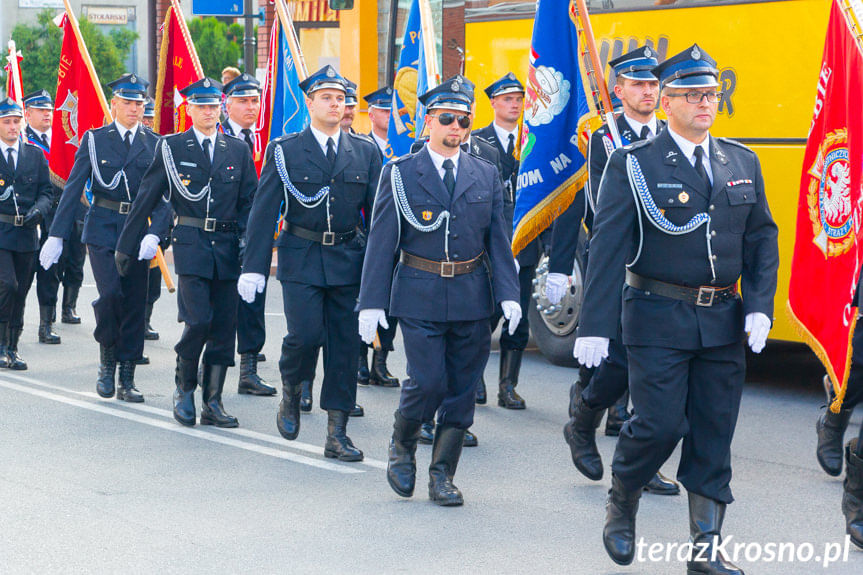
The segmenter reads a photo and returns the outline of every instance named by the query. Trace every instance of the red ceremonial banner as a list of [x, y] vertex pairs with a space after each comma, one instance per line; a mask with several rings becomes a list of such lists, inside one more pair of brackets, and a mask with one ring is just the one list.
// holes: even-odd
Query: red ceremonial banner
[[857, 311], [854, 300], [863, 253], [860, 243], [863, 218], [863, 190], [861, 186], [861, 163], [863, 159], [863, 108], [860, 104], [860, 96], [863, 92], [863, 47], [852, 30], [853, 14], [843, 0], [833, 0], [821, 68], [819, 75], [813, 118], [804, 157], [799, 195], [796, 235], [787, 308], [794, 324], [825, 366], [836, 390], [836, 400], [831, 407], [837, 413], [844, 396], [851, 356], [851, 339], [856, 322]]
[[167, 9], [162, 31], [162, 40], [159, 57], [157, 82], [155, 96], [155, 111], [154, 126], [157, 133], [164, 135], [186, 131], [191, 125], [186, 112], [186, 103], [179, 91], [204, 77], [204, 73], [188, 28], [177, 0], [171, 0], [171, 6]]
[[64, 31], [58, 71], [58, 79], [52, 125], [51, 144], [48, 159], [52, 182], [61, 187], [65, 184], [74, 163], [74, 159], [82, 138], [86, 131], [103, 126], [107, 122], [112, 121], [107, 103], [73, 13], [67, 2], [66, 10], [58, 24]]
[[9, 41], [9, 52], [6, 58], [6, 62], [4, 69], [7, 75], [5, 88], [7, 96], [11, 98], [23, 106], [23, 81], [21, 73], [20, 63], [23, 59], [21, 52], [16, 50], [14, 41]]

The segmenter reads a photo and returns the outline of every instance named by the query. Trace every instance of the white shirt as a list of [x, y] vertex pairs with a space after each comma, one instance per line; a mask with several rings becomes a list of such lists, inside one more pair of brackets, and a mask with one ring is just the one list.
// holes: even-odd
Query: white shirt
[[427, 143], [426, 147], [434, 165], [442, 180], [445, 174], [445, 170], [443, 167], [443, 162], [447, 159], [452, 160], [454, 165], [453, 172], [454, 178], [457, 178], [457, 174], [460, 154], [460, 147], [455, 155], [448, 158], [433, 151]]
[[130, 134], [129, 140], [130, 144], [134, 142], [135, 136], [137, 132], [138, 126], [137, 122], [132, 128], [128, 129], [122, 126], [119, 122], [115, 122], [115, 126], [120, 136], [121, 141], [125, 139], [125, 135], [128, 131]]
[[372, 129], [371, 135], [381, 151], [383, 153], [386, 149], [388, 145], [388, 139], [379, 137]]
[[[228, 122], [230, 126], [235, 137], [243, 139], [244, 135], [242, 131], [244, 129], [240, 125], [233, 121], [232, 119], [228, 118]], [[252, 139], [254, 140], [255, 130], [254, 124], [250, 129]]]
[[206, 136], [196, 128], [193, 127], [193, 131], [197, 140], [199, 144], [203, 150], [203, 143], [205, 139], [210, 140], [209, 153], [209, 159], [212, 163], [216, 139], [216, 131], [210, 136]]
[[624, 117], [626, 121], [635, 133], [640, 137], [643, 126], [647, 126], [651, 133], [649, 137], [656, 136], [658, 129], [658, 124], [655, 114], [648, 123], [642, 123], [630, 117], [624, 113]]
[[712, 184], [713, 176], [710, 161], [709, 146], [710, 138], [709, 134], [701, 144], [696, 144], [683, 137], [676, 133], [669, 127], [668, 131], [670, 135], [682, 152], [692, 166], [695, 167], [695, 159], [694, 154], [696, 147], [702, 147], [704, 151], [703, 154], [702, 164]]
[[341, 133], [341, 129], [338, 129], [337, 133], [333, 136], [328, 135], [310, 125], [311, 132], [320, 146], [325, 157], [327, 153], [327, 143], [328, 139], [332, 138], [334, 143], [334, 150], [337, 155], [338, 152], [339, 141]]
[[502, 149], [506, 151], [509, 144], [509, 136], [512, 135], [513, 137], [513, 145], [515, 148], [518, 144], [518, 132], [517, 127], [512, 131], [508, 131], [501, 127], [497, 124], [493, 122], [493, 127], [496, 135], [501, 144]]
[[0, 141], [0, 152], [2, 152], [2, 156], [4, 161], [8, 161], [8, 151], [9, 149], [13, 150], [13, 158], [17, 171], [18, 161], [18, 156], [20, 140], [16, 139], [15, 143], [12, 146], [4, 142]]
[[33, 126], [29, 126], [31, 130], [35, 133], [40, 141], [41, 142], [43, 135], [50, 146], [51, 138], [51, 129], [49, 128], [46, 132], [42, 132], [38, 130], [36, 130]]

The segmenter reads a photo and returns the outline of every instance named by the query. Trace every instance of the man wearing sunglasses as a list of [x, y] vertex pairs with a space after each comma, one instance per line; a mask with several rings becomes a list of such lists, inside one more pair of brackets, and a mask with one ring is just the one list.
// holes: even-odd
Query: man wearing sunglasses
[[585, 299], [574, 352], [580, 363], [591, 369], [608, 355], [609, 340], [619, 337], [618, 319], [629, 359], [629, 386], [635, 414], [622, 428], [615, 453], [602, 542], [616, 564], [631, 564], [635, 549], [635, 518], [642, 489], [683, 439], [677, 477], [688, 492], [692, 551], [687, 564], [688, 574], [742, 574], [718, 548], [726, 505], [732, 501], [730, 445], [736, 423], [745, 375], [744, 331], [753, 353], [763, 350], [771, 324], [778, 265], [777, 229], [768, 207], [758, 158], [751, 150], [731, 140], [710, 135], [720, 96], [716, 62], [696, 44], [658, 65], [653, 72], [661, 84], [660, 102], [669, 124], [657, 137], [622, 147], [611, 154], [600, 188], [590, 248]]
[[438, 415], [430, 468], [429, 498], [440, 506], [463, 505], [462, 493], [452, 484], [467, 428], [473, 423], [475, 390], [488, 359], [490, 346], [489, 319], [499, 304], [513, 332], [519, 321], [518, 286], [503, 211], [503, 191], [497, 167], [460, 149], [471, 123], [472, 92], [457, 75], [420, 96], [428, 111], [425, 120], [429, 130], [429, 143], [421, 150], [388, 163], [382, 172], [372, 221], [359, 298], [359, 333], [365, 342], [373, 341], [378, 325], [386, 327], [386, 311], [399, 319], [409, 368], [409, 380], [403, 385], [389, 449], [388, 482], [395, 492], [407, 498], [413, 494], [416, 477], [415, 451], [421, 423]]

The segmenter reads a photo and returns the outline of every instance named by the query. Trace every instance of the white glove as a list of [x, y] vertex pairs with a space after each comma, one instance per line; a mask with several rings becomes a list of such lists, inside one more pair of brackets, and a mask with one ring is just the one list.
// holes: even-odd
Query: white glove
[[754, 353], [760, 353], [765, 347], [768, 334], [771, 328], [771, 320], [764, 314], [760, 312], [753, 312], [745, 316], [745, 322], [744, 329], [749, 335], [748, 344]]
[[159, 238], [154, 234], [146, 234], [142, 240], [139, 249], [138, 260], [150, 260], [155, 257], [159, 244]]
[[519, 303], [511, 300], [505, 300], [500, 303], [504, 317], [508, 320], [508, 331], [509, 335], [513, 335], [515, 332], [522, 317], [522, 311]]
[[255, 273], [243, 273], [238, 277], [237, 288], [238, 292], [243, 300], [248, 303], [253, 303], [257, 293], [262, 293], [265, 287], [266, 279], [263, 274]]
[[389, 327], [384, 309], [364, 309], [359, 311], [358, 324], [358, 329], [361, 339], [367, 344], [371, 345], [374, 341], [377, 334], [377, 330], [378, 324], [385, 329]]
[[53, 265], [58, 262], [63, 250], [63, 239], [55, 236], [49, 236], [46, 240], [40, 252], [39, 257], [40, 263], [45, 270], [47, 270]]
[[520, 264], [517, 259], [518, 258], [513, 258], [514, 263], [516, 271], [516, 275], [520, 273]]
[[577, 337], [573, 352], [574, 357], [586, 368], [598, 367], [602, 360], [608, 356], [609, 339], [604, 337]]
[[570, 280], [569, 276], [561, 273], [548, 273], [545, 285], [545, 294], [550, 303], [554, 305], [558, 304], [561, 300], [569, 284]]

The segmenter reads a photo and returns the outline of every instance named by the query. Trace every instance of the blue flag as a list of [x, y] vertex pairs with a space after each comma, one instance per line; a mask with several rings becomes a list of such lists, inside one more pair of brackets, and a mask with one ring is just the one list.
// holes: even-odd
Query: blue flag
[[549, 226], [559, 214], [569, 206], [576, 192], [588, 178], [585, 155], [579, 145], [587, 143], [582, 134], [585, 123], [597, 114], [585, 88], [587, 83], [580, 57], [573, 0], [539, 0], [534, 24], [524, 106], [524, 122], [521, 141], [520, 163], [514, 217], [513, 251], [517, 253]]
[[303, 92], [299, 87], [299, 79], [296, 68], [283, 27], [279, 25], [278, 52], [280, 56], [276, 60], [273, 72], [272, 100], [273, 104], [270, 126], [270, 140], [280, 137], [286, 134], [302, 131], [310, 122]]

